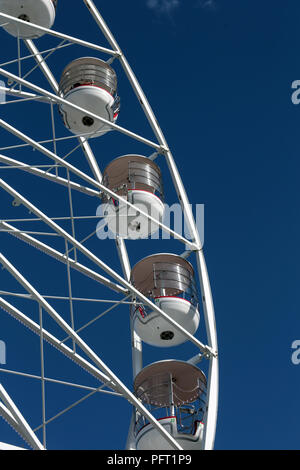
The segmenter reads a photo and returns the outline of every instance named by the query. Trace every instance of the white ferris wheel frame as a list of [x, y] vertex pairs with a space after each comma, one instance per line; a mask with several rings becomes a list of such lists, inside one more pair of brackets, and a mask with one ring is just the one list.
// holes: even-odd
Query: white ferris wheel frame
[[[0, 229], [11, 232], [15, 236], [72, 268], [94, 279], [113, 290], [126, 296], [118, 304], [133, 296], [162, 316], [198, 348], [200, 352], [187, 361], [196, 365], [203, 357], [209, 361], [209, 370], [207, 388], [207, 409], [204, 419], [204, 436], [202, 448], [206, 450], [213, 449], [216, 429], [218, 402], [218, 351], [214, 309], [211, 289], [201, 241], [190, 204], [179, 172], [170, 149], [151, 107], [130, 65], [100, 13], [92, 0], [82, 0], [110, 45], [111, 49], [29, 23], [25, 25], [61, 39], [68, 44], [77, 44], [111, 56], [109, 62], [118, 59], [155, 135], [156, 143], [71, 103], [58, 96], [58, 84], [43, 56], [32, 40], [26, 39], [24, 41], [30, 53], [52, 88], [54, 94], [0, 67], [0, 74], [13, 83], [20, 84], [20, 89], [0, 87], [6, 93], [25, 100], [37, 100], [52, 104], [65, 104], [103, 122], [111, 128], [149, 146], [155, 152], [148, 158], [155, 159], [159, 154], [165, 158], [191, 235], [192, 241], [186, 239], [139, 209], [139, 212], [185, 245], [184, 258], [195, 252], [208, 345], [203, 344], [135, 288], [130, 282], [131, 268], [124, 239], [116, 237], [116, 245], [123, 273], [123, 277], [91, 252], [82, 244], [7, 183], [0, 178], [0, 187], [6, 191], [65, 240], [68, 244], [85, 255], [114, 280], [114, 282], [80, 263], [67, 254], [59, 252], [31, 235], [20, 230], [8, 223], [0, 220]], [[48, 302], [9, 261], [0, 252], [0, 262], [25, 289], [30, 297], [38, 302], [40, 314], [40, 324], [36, 323], [0, 296], [0, 306], [40, 336], [41, 342], [45, 339], [66, 355], [101, 381], [103, 385], [91, 393], [99, 391], [123, 396], [153, 425], [174, 449], [181, 450], [181, 446], [174, 439], [135, 396]], [[137, 208], [101, 184], [102, 174], [88, 141], [84, 136], [79, 136], [78, 140], [92, 171], [94, 178], [87, 175], [36, 141], [1, 119], [0, 126], [51, 159], [92, 186], [88, 187], [11, 158], [0, 154], [0, 162], [54, 182], [96, 198], [102, 191], [132, 208]], [[45, 450], [45, 438], [42, 444], [0, 383], [0, 413], [33, 449]], [[85, 359], [42, 327], [42, 310], [49, 314], [83, 352], [88, 356], [89, 360]], [[142, 343], [131, 323], [133, 377], [142, 369]], [[127, 449], [135, 449], [132, 417], [127, 442]], [[22, 20], [0, 13], [0, 19], [22, 24]], [[31, 89], [32, 93], [23, 91], [21, 86]], [[42, 371], [41, 377], [42, 381], [51, 380], [45, 378]], [[46, 420], [44, 415], [43, 428], [46, 428]], [[106, 386], [109, 390], [101, 390]]]

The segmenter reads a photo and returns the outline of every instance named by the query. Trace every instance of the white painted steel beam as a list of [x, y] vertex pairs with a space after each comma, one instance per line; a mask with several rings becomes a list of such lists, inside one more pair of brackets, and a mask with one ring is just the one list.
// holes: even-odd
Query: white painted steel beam
[[[58, 38], [63, 39], [70, 42], [78, 45], [96, 50], [99, 52], [113, 56], [117, 56], [116, 52], [111, 50], [107, 48], [102, 47], [93, 43], [82, 40], [75, 37], [58, 32], [54, 30], [50, 29], [28, 22], [26, 23], [26, 27], [34, 29]], [[9, 20], [9, 21], [17, 24], [24, 25], [24, 21], [17, 18], [0, 12], [0, 17]]]
[[0, 162], [10, 166], [15, 166], [26, 172], [30, 173], [34, 175], [48, 180], [66, 187], [70, 186], [72, 190], [75, 190], [90, 196], [95, 197], [100, 197], [100, 191], [95, 190], [91, 188], [86, 187], [72, 181], [68, 181], [68, 180], [52, 173], [34, 167], [21, 161], [10, 158], [0, 154]]

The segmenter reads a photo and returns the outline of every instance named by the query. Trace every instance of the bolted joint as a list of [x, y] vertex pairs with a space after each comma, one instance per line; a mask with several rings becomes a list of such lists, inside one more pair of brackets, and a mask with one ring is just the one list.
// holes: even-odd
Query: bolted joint
[[203, 354], [204, 358], [209, 359], [213, 358], [217, 358], [218, 356], [218, 351], [213, 350], [213, 349], [208, 346], [206, 346], [203, 352]]
[[158, 150], [158, 153], [163, 154], [161, 155], [167, 156], [167, 155], [170, 151], [171, 150], [167, 147], [163, 145], [161, 145]]
[[115, 51], [114, 54], [114, 58], [119, 59], [120, 59], [125, 55], [119, 50], [117, 51]]

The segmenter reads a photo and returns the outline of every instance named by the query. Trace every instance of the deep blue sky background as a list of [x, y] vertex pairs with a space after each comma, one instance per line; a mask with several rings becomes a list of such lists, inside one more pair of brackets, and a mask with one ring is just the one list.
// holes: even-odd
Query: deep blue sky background
[[[116, 0], [96, 2], [128, 58], [149, 99], [176, 159], [191, 202], [205, 204], [205, 253], [214, 297], [220, 354], [220, 396], [215, 449], [299, 449], [299, 387], [300, 367], [291, 363], [291, 343], [300, 337], [299, 308], [299, 148], [300, 108], [291, 103], [292, 82], [300, 78], [300, 63], [298, 55], [300, 6], [298, 0], [253, 0], [179, 1], [169, 12], [147, 7], [147, 0], [131, 0], [130, 4]], [[48, 427], [49, 447], [121, 449], [125, 444], [131, 409], [124, 400], [101, 395], [92, 398]], [[83, 336], [128, 386], [132, 388], [128, 309], [124, 307], [105, 317]], [[66, 295], [65, 270], [45, 257], [36, 257], [33, 250], [1, 233], [2, 250], [44, 294]], [[39, 339], [26, 332], [5, 314], [1, 313], [0, 339], [7, 342], [7, 368], [39, 374]], [[66, 191], [26, 175], [4, 171], [0, 174], [52, 216], [67, 214]], [[106, 45], [87, 10], [79, 1], [60, 0], [55, 29]], [[37, 139], [48, 138], [51, 133], [49, 111], [44, 104], [2, 106], [0, 115]], [[40, 407], [33, 411], [32, 406], [40, 389], [40, 383], [0, 374], [2, 381], [34, 427], [41, 423]], [[131, 152], [150, 154], [143, 146], [114, 133], [90, 142], [102, 168], [113, 158]], [[117, 66], [122, 107], [119, 124], [152, 137], [125, 79]], [[46, 346], [47, 376], [94, 385], [95, 381], [75, 369]], [[46, 390], [48, 418], [84, 395], [80, 390], [73, 391], [58, 385], [49, 385]], [[132, 264], [148, 254], [161, 251], [183, 251], [177, 242], [142, 241], [127, 243]], [[118, 298], [108, 291], [74, 273], [74, 296]], [[51, 57], [49, 62], [58, 80], [63, 67], [75, 57], [92, 54], [86, 50], [71, 46]], [[120, 272], [113, 241], [99, 242], [95, 239], [86, 244]], [[176, 351], [161, 351], [145, 346], [145, 364], [164, 357], [190, 357], [196, 350], [186, 345]], [[1, 31], [1, 63], [16, 56], [16, 42]], [[76, 304], [75, 311], [77, 326], [99, 313], [99, 306]], [[74, 195], [77, 215], [95, 214], [97, 206], [95, 200]], [[1, 190], [1, 218], [22, 216], [27, 213], [21, 208], [12, 210], [11, 198]], [[49, 162], [31, 150], [6, 153], [23, 161]], [[2, 290], [22, 291], [5, 271], [0, 271]], [[0, 440], [23, 445], [5, 425], [0, 422]], [[161, 160], [168, 202], [176, 202], [165, 165]], [[70, 159], [87, 172], [87, 167], [79, 151]], [[1, 130], [1, 146], [18, 142]], [[27, 303], [18, 301], [14, 304], [25, 309], [37, 320], [37, 306], [31, 312]], [[48, 38], [38, 40], [40, 50], [58, 43]], [[57, 136], [68, 135], [56, 113]], [[78, 236], [88, 234], [94, 226], [77, 225]], [[53, 302], [54, 306], [68, 319], [67, 304]], [[36, 73], [32, 75], [33, 82], [49, 88], [43, 77]], [[59, 145], [59, 154], [64, 155], [72, 143]], [[45, 318], [46, 327], [55, 329], [54, 325]], [[198, 336], [204, 337], [204, 322]], [[16, 65], [8, 69], [16, 73]], [[57, 245], [63, 251], [62, 240]]]

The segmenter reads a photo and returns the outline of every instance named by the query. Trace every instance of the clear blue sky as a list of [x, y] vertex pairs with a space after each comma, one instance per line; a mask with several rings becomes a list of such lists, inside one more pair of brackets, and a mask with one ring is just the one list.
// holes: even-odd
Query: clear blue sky
[[[205, 204], [205, 252], [214, 298], [220, 355], [220, 396], [215, 449], [299, 449], [299, 389], [300, 367], [291, 363], [291, 343], [300, 337], [298, 285], [299, 281], [299, 147], [300, 107], [293, 105], [291, 83], [300, 78], [300, 62], [298, 57], [300, 4], [297, 0], [276, 1], [238, 0], [151, 2], [140, 0], [106, 2], [98, 0], [97, 5], [114, 33], [149, 98], [177, 162], [191, 202]], [[124, 400], [101, 395], [91, 398], [48, 427], [49, 448], [84, 448], [122, 449], [125, 445], [131, 409]], [[105, 317], [83, 336], [128, 386], [132, 388], [130, 340], [127, 307], [123, 308]], [[65, 270], [45, 257], [36, 257], [33, 250], [1, 233], [1, 249], [44, 294], [66, 295]], [[19, 326], [1, 311], [0, 338], [7, 343], [7, 368], [39, 375], [39, 340]], [[52, 216], [65, 215], [67, 210], [66, 191], [24, 174], [14, 174], [3, 170], [1, 174], [20, 191]], [[106, 45], [84, 6], [78, 1], [60, 0], [55, 28], [60, 31]], [[46, 140], [51, 134], [49, 112], [44, 104], [2, 106], [0, 115], [33, 137]], [[41, 423], [41, 407], [32, 410], [40, 389], [40, 383], [1, 374], [0, 378], [34, 427]], [[131, 152], [144, 153], [146, 148], [123, 137], [112, 133], [91, 143], [102, 169], [114, 157]], [[122, 107], [119, 124], [148, 136], [152, 135], [120, 70], [117, 66]], [[75, 369], [46, 345], [46, 376], [93, 385], [96, 381]], [[47, 385], [47, 418], [52, 416], [83, 395], [82, 391], [74, 391], [59, 385]], [[152, 252], [180, 250], [178, 242], [143, 241], [127, 243], [132, 264]], [[118, 298], [106, 290], [74, 273], [74, 296]], [[58, 80], [63, 67], [74, 58], [92, 53], [73, 45], [51, 57], [49, 62]], [[100, 242], [95, 238], [86, 244], [106, 262], [120, 270], [113, 241]], [[187, 358], [195, 353], [195, 349], [187, 345], [178, 351], [161, 351], [145, 346], [145, 363], [181, 354]], [[79, 326], [100, 312], [105, 306], [75, 304], [76, 321]], [[1, 63], [16, 56], [16, 42], [1, 30]], [[1, 190], [1, 219], [21, 216], [27, 213], [21, 208], [12, 210], [10, 197]], [[74, 196], [77, 215], [95, 215], [97, 206], [95, 200]], [[27, 162], [49, 162], [29, 149], [3, 153]], [[23, 445], [4, 423], [0, 421], [0, 440]], [[5, 271], [0, 271], [1, 287], [17, 292], [22, 291]], [[167, 202], [176, 202], [167, 171], [163, 163]], [[37, 307], [30, 311], [28, 302], [14, 301], [15, 305], [26, 310], [37, 321]], [[1, 146], [18, 142], [0, 129]], [[76, 153], [70, 161], [89, 171], [80, 153]], [[78, 237], [88, 234], [95, 226], [78, 224]], [[56, 111], [57, 136], [68, 135]], [[45, 87], [49, 86], [39, 73], [34, 73], [31, 80]], [[41, 50], [58, 42], [44, 38], [38, 41]], [[57, 302], [52, 303], [68, 319], [67, 305]], [[70, 143], [58, 145], [58, 151], [61, 156], [71, 148]], [[50, 320], [45, 318], [45, 327], [56, 329]], [[198, 335], [204, 336], [204, 321]], [[15, 64], [8, 69], [17, 72]], [[62, 241], [56, 244], [63, 251]]]

